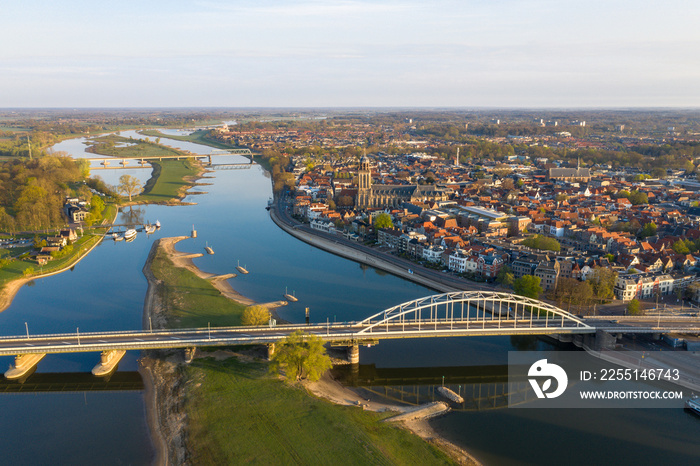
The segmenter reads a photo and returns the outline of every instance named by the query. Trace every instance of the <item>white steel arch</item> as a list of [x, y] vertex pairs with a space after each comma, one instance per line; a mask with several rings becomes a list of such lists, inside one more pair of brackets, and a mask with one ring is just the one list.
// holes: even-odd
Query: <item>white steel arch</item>
[[460, 291], [428, 296], [403, 303], [380, 312], [361, 321], [356, 325], [363, 328], [356, 334], [390, 331], [390, 327], [410, 325], [432, 324], [441, 325], [456, 323], [483, 323], [498, 323], [498, 327], [504, 326], [523, 329], [532, 328], [584, 328], [591, 329], [593, 328], [572, 314], [548, 303], [534, 299], [503, 292], [471, 291]]

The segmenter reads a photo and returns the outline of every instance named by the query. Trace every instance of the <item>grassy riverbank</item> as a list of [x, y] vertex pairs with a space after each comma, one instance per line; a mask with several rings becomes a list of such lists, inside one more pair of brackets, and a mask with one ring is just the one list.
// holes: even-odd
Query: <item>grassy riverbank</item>
[[221, 294], [209, 281], [199, 278], [192, 272], [183, 268], [175, 267], [160, 246], [151, 260], [151, 270], [155, 277], [162, 282], [161, 289], [161, 296], [167, 309], [167, 326], [172, 327], [188, 328], [199, 327], [206, 327], [210, 322], [212, 326], [227, 326], [240, 325], [242, 313], [246, 306], [225, 298]]
[[[201, 173], [202, 169], [198, 162], [191, 159], [165, 159], [160, 161], [152, 161], [153, 172], [151, 177], [147, 182], [142, 193], [133, 200], [138, 203], [165, 203], [184, 197], [184, 193], [193, 184], [192, 180]], [[183, 155], [181, 151], [152, 142], [143, 141], [136, 139], [130, 139], [112, 134], [92, 139], [95, 144], [88, 149], [93, 153], [115, 157], [126, 158], [151, 157], [169, 157]]]
[[147, 182], [142, 193], [134, 199], [141, 203], [164, 203], [184, 197], [186, 190], [193, 185], [193, 179], [199, 176], [202, 171], [201, 165], [191, 159], [184, 159], [182, 160], [165, 160], [157, 162], [152, 162], [153, 170], [152, 176]]
[[218, 361], [209, 358], [195, 360], [187, 369], [189, 380], [187, 411], [190, 422], [191, 463], [196, 464], [291, 464], [447, 464], [451, 461], [435, 447], [417, 438], [407, 431], [382, 422], [390, 414], [364, 411], [356, 407], [338, 406], [311, 396], [301, 386], [290, 386], [268, 374], [266, 363], [244, 362], [234, 358]]
[[[267, 363], [248, 355], [231, 355], [227, 359], [199, 358], [176, 373], [185, 380], [164, 381], [164, 386], [185, 387], [183, 397], [187, 423], [188, 462], [195, 464], [236, 464], [243, 463], [276, 464], [448, 464], [452, 461], [435, 446], [394, 425], [380, 422], [389, 415], [363, 411], [359, 407], [338, 406], [310, 395], [301, 385], [289, 385], [269, 373]], [[159, 301], [168, 315], [168, 325], [182, 327], [194, 326], [238, 324], [243, 306], [224, 297], [207, 281], [196, 276], [192, 271], [176, 267], [160, 248], [152, 257], [149, 270], [161, 282], [157, 285]], [[179, 413], [180, 409], [161, 407], [161, 411]]]
[[[11, 281], [22, 278], [31, 278], [37, 276], [50, 274], [66, 268], [77, 262], [88, 250], [101, 240], [102, 234], [95, 235], [87, 234], [76, 241], [73, 245], [73, 251], [67, 256], [57, 259], [52, 260], [42, 267], [37, 264], [36, 261], [28, 258], [14, 260], [0, 270], [0, 289]], [[25, 273], [29, 268], [32, 272]]]

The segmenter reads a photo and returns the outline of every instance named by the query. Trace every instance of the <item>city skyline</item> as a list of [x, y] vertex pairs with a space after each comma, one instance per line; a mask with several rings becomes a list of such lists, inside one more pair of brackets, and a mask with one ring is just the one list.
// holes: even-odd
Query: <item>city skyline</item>
[[35, 1], [6, 7], [5, 41], [16, 45], [1, 51], [0, 84], [4, 92], [0, 107], [488, 107], [517, 108], [699, 107], [700, 97], [696, 84], [700, 75], [700, 63], [691, 58], [700, 42], [700, 35], [693, 26], [700, 6], [679, 0], [664, 3], [627, 1], [575, 3], [535, 0], [523, 2], [439, 1], [427, 5], [419, 2], [309, 1], [279, 2], [155, 2], [145, 5], [127, 1], [118, 8], [75, 0], [61, 5]]

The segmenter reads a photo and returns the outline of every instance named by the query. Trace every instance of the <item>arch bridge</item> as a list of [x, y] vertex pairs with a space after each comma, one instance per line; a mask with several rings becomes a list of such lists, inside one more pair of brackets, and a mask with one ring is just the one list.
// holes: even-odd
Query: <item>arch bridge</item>
[[615, 318], [583, 319], [545, 302], [508, 293], [477, 291], [461, 291], [428, 296], [397, 305], [373, 315], [361, 321], [351, 322], [275, 325], [252, 327], [214, 327], [183, 329], [160, 329], [79, 333], [77, 328], [75, 333], [33, 336], [27, 331], [26, 335], [0, 337], [0, 356], [17, 355], [15, 373], [31, 370], [47, 353], [103, 352], [103, 364], [114, 365], [126, 350], [132, 350], [261, 344], [267, 344], [273, 353], [275, 344], [297, 330], [317, 336], [335, 346], [348, 346], [348, 358], [351, 363], [359, 362], [359, 345], [371, 344], [384, 339], [503, 335], [589, 334], [602, 330], [618, 334], [625, 333], [700, 332], [700, 319], [696, 317], [687, 321], [658, 321], [651, 325], [645, 322], [613, 322]]

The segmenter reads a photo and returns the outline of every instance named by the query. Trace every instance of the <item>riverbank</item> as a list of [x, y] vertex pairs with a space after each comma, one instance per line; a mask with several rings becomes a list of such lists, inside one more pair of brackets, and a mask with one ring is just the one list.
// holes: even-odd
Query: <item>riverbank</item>
[[339, 240], [329, 238], [297, 228], [284, 220], [278, 213], [276, 208], [272, 208], [269, 213], [273, 222], [284, 231], [300, 240], [325, 251], [362, 264], [368, 265], [429, 288], [442, 292], [462, 291], [471, 289], [476, 290], [493, 289], [493, 286], [474, 283], [455, 283], [447, 277], [438, 279], [425, 276], [415, 270], [420, 267], [412, 263], [404, 265], [402, 260], [392, 258], [398, 263], [392, 263], [379, 256], [376, 252], [359, 244], [355, 245], [345, 244]]
[[[234, 409], [237, 424], [250, 424], [249, 429], [261, 428], [260, 422], [255, 420], [260, 414], [240, 415], [247, 406], [231, 406], [220, 399], [233, 393], [230, 403], [252, 404], [265, 411], [270, 409], [270, 416], [275, 419], [297, 409], [311, 416], [308, 428], [316, 436], [333, 434], [326, 429], [327, 422], [337, 423], [339, 418], [347, 417], [355, 433], [350, 446], [341, 441], [337, 448], [348, 448], [359, 460], [365, 454], [368, 429], [387, 429], [388, 439], [375, 439], [376, 433], [370, 433], [372, 449], [379, 448], [374, 454], [386, 454], [402, 463], [408, 462], [397, 446], [409, 440], [398, 440], [395, 428], [389, 425], [379, 427], [375, 424], [386, 417], [389, 411], [403, 412], [403, 406], [373, 403], [364, 417], [358, 413], [361, 400], [357, 394], [327, 377], [320, 383], [304, 385], [305, 391], [316, 396], [300, 396], [298, 388], [288, 386], [276, 377], [267, 374], [266, 365], [250, 355], [253, 350], [229, 352], [224, 362], [211, 362], [211, 357], [223, 352], [219, 350], [214, 353], [198, 351], [199, 356], [191, 366], [183, 365], [181, 356], [171, 352], [157, 358], [148, 355], [142, 359], [142, 374], [148, 381], [146, 399], [149, 423], [154, 443], [157, 447], [159, 464], [180, 463], [191, 455], [201, 459], [202, 450], [191, 451], [192, 444], [199, 444], [189, 435], [199, 436], [204, 425], [222, 423], [220, 429], [230, 436], [230, 419], [219, 419], [220, 412], [211, 412], [203, 400], [212, 395], [203, 385], [203, 380], [226, 378], [226, 394], [217, 391], [217, 404], [221, 404], [221, 410]], [[192, 263], [193, 255], [179, 252], [174, 245], [188, 237], [163, 238], [153, 245], [144, 270], [149, 285], [144, 304], [144, 325], [165, 326], [170, 322], [179, 323], [170, 315], [169, 302], [173, 296], [164, 289], [168, 285], [152, 271], [152, 264], [158, 261], [159, 251], [167, 256], [173, 268], [183, 269], [201, 281], [209, 281], [214, 276], [200, 270]], [[423, 446], [409, 442], [416, 451], [430, 463], [443, 463], [446, 458], [429, 451], [437, 446], [458, 464], [477, 464], [466, 452], [440, 438], [426, 422], [412, 421], [404, 426], [428, 442]], [[253, 302], [236, 291], [223, 279], [216, 288], [222, 299], [247, 305]], [[264, 430], [268, 438], [260, 451], [269, 450], [268, 445], [280, 444], [280, 436], [286, 438], [289, 428], [281, 432]], [[234, 388], [244, 382], [238, 378], [230, 379], [229, 368], [253, 381], [240, 386], [247, 398], [243, 400]], [[302, 458], [319, 448], [312, 443], [293, 448], [295, 454]], [[240, 460], [239, 453], [227, 451], [229, 447], [218, 445], [227, 461]], [[290, 397], [290, 405], [282, 406], [270, 401], [281, 396]], [[199, 420], [192, 434], [189, 417], [191, 409], [195, 409], [193, 417]], [[341, 405], [328, 411], [321, 398]], [[288, 452], [280, 452], [273, 460], [289, 459]], [[216, 427], [209, 427], [206, 436], [221, 436], [213, 432]], [[325, 418], [316, 416], [318, 410], [325, 413]], [[353, 444], [360, 438], [366, 438], [358, 445]], [[268, 302], [268, 308], [280, 304]], [[301, 434], [294, 427], [294, 435]], [[200, 441], [213, 442], [207, 438]]]
[[[19, 277], [6, 283], [0, 290], [0, 313], [9, 307], [20, 289], [27, 283], [33, 280], [59, 274], [69, 270], [81, 261], [104, 240], [104, 235], [97, 235], [97, 239], [90, 247], [83, 251], [79, 251], [74, 257], [75, 260], [70, 260], [60, 268], [56, 270], [27, 277]], [[113, 223], [118, 213], [118, 209], [112, 222]]]

